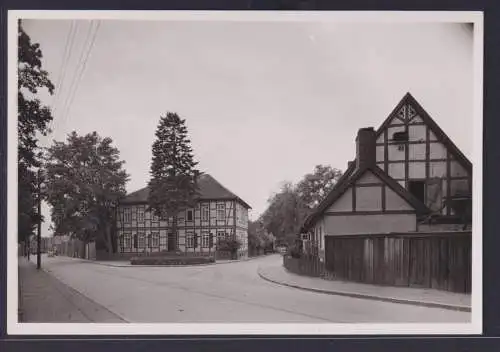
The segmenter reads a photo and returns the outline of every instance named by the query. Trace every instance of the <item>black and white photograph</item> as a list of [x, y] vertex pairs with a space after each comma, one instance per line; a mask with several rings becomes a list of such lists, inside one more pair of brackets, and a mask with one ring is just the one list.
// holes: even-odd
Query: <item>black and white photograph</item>
[[9, 11], [8, 222], [8, 334], [403, 334], [480, 334], [482, 327], [482, 201], [482, 84], [483, 16], [477, 12], [397, 12], [51, 11]]

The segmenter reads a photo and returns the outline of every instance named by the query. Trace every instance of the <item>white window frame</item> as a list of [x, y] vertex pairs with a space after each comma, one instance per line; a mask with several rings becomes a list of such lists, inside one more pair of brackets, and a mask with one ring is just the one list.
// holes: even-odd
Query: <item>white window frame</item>
[[210, 233], [208, 232], [202, 232], [201, 237], [201, 247], [204, 248], [210, 248]]
[[167, 235], [161, 236], [161, 233], [159, 233], [159, 239], [160, 247], [165, 246], [167, 246]]
[[160, 244], [159, 232], [152, 232], [151, 235], [151, 247], [156, 248], [157, 248], [161, 245]]
[[187, 232], [189, 233], [186, 233], [186, 238], [185, 236], [186, 242], [186, 248], [194, 248], [194, 238], [195, 234], [191, 232]]
[[208, 205], [203, 205], [201, 209], [202, 215], [201, 213], [202, 221], [209, 221], [210, 210]]
[[[137, 248], [139, 249], [143, 249], [147, 248], [147, 239], [145, 233], [141, 232], [140, 232], [138, 233], [137, 234]], [[141, 245], [142, 243], [142, 247]]]
[[124, 208], [123, 213], [123, 218], [125, 223], [131, 222], [132, 221], [132, 217], [131, 210], [130, 208]]
[[[191, 222], [194, 221], [194, 212], [191, 208], [190, 210], [187, 210], [186, 216], [186, 220], [187, 222]], [[191, 220], [189, 215], [189, 214], [191, 214]]]
[[217, 207], [217, 221], [224, 221], [226, 213], [226, 205], [224, 204], [218, 204]]
[[145, 220], [145, 212], [143, 208], [138, 208], [137, 211], [137, 221], [140, 222], [144, 222]]

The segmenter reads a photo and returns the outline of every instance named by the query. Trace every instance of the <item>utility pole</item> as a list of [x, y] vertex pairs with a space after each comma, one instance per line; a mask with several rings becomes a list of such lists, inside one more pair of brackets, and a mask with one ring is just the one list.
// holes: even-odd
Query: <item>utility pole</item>
[[42, 180], [41, 174], [42, 176], [41, 170], [38, 170], [37, 177], [38, 192], [37, 199], [38, 216], [37, 241], [37, 269], [41, 269], [41, 227], [42, 223], [41, 208], [42, 194], [41, 190]]

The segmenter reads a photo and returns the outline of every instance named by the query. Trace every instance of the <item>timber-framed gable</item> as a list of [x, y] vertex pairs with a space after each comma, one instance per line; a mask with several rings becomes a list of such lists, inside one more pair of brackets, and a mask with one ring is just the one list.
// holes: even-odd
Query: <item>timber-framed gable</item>
[[448, 201], [458, 198], [462, 201], [470, 199], [472, 192], [472, 164], [415, 99], [408, 92], [376, 131], [372, 128], [361, 128], [356, 139], [356, 159], [348, 164], [348, 168], [332, 190], [305, 221], [301, 231], [310, 234], [312, 239], [322, 246], [325, 235], [342, 235], [360, 233], [373, 233], [401, 231], [419, 231], [419, 224], [426, 224], [429, 219], [445, 224], [455, 224], [461, 221]]

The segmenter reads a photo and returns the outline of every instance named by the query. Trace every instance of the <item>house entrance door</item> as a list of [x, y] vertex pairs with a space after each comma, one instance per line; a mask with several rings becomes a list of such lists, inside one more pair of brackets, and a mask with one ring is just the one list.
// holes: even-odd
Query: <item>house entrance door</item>
[[176, 237], [174, 233], [168, 233], [168, 241], [167, 245], [168, 247], [168, 251], [175, 251], [177, 248], [177, 241]]

